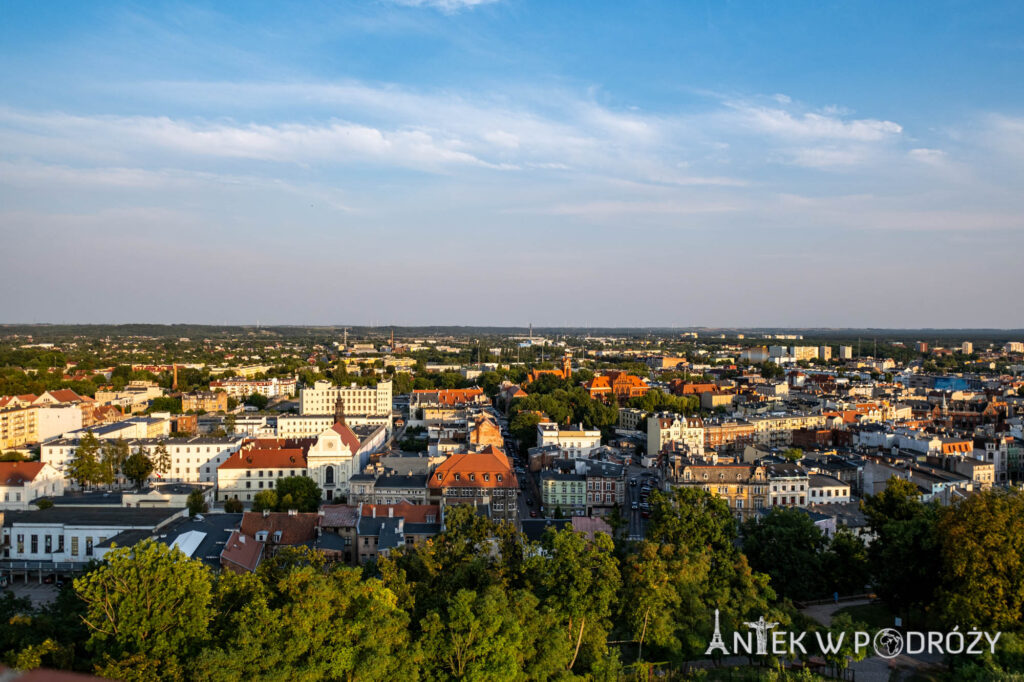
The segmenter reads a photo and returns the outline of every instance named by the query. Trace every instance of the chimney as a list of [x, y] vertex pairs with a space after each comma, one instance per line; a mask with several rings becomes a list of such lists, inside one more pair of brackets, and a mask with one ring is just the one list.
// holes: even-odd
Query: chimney
[[390, 506], [389, 505], [388, 512], [388, 517], [393, 519], [394, 515], [394, 508]]
[[296, 516], [297, 514], [297, 510], [295, 509], [289, 509], [288, 511], [288, 515], [291, 516]]
[[371, 509], [372, 518], [376, 518], [376, 506], [372, 504]]
[[264, 509], [263, 512], [263, 518], [265, 518], [269, 517], [270, 511], [269, 509]]

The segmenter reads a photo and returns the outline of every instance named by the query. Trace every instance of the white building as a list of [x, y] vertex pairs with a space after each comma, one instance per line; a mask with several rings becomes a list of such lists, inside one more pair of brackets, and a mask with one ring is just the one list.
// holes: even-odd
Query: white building
[[[327, 415], [283, 415], [278, 417], [276, 434], [277, 438], [305, 438], [316, 437], [334, 424], [336, 418], [333, 414]], [[363, 426], [382, 426], [390, 432], [391, 428], [391, 416], [390, 412], [386, 415], [345, 415], [346, 423], [353, 428]]]
[[809, 474], [801, 465], [790, 462], [773, 462], [766, 465], [765, 469], [769, 480], [769, 507], [804, 507], [808, 502]]
[[82, 428], [82, 412], [81, 407], [77, 406], [53, 406], [42, 408], [37, 411], [37, 425], [38, 441], [43, 442], [61, 436], [66, 433]]
[[542, 422], [537, 425], [537, 443], [538, 447], [553, 445], [559, 447], [565, 456], [575, 459], [588, 458], [592, 451], [600, 447], [601, 443], [601, 432], [597, 429], [584, 429], [581, 424], [575, 428], [562, 429], [556, 424], [549, 422]]
[[699, 417], [691, 417], [665, 412], [647, 418], [647, 453], [651, 456], [656, 455], [666, 448], [669, 443], [680, 443], [688, 446], [690, 456], [697, 457], [703, 456], [705, 438], [703, 420]]
[[380, 426], [351, 427], [346, 424], [333, 424], [318, 435], [316, 443], [310, 447], [307, 453], [308, 476], [313, 479], [322, 490], [326, 500], [330, 501], [350, 494], [349, 480], [369, 464], [369, 455], [380, 449], [386, 439], [386, 429]]
[[840, 503], [849, 502], [851, 498], [851, 489], [849, 485], [834, 477], [821, 474], [809, 474], [809, 496], [808, 500], [809, 504]]
[[129, 530], [153, 531], [186, 513], [181, 509], [71, 508], [66, 507], [54, 507], [42, 510], [6, 512], [3, 519], [3, 535], [4, 559], [53, 563], [85, 563], [99, 557], [95, 549], [99, 544], [120, 533]]
[[[197, 437], [188, 439], [138, 439], [126, 441], [133, 453], [144, 447], [151, 458], [161, 443], [165, 446], [170, 456], [170, 469], [165, 473], [154, 472], [150, 479], [165, 482], [198, 482], [217, 483], [217, 467], [241, 447], [244, 438], [238, 437], [215, 438], [211, 437]], [[41, 461], [52, 465], [62, 476], [66, 476], [66, 468], [80, 442], [80, 439], [61, 439], [41, 445]]]
[[0, 509], [7, 510], [33, 509], [32, 501], [42, 497], [63, 495], [64, 490], [64, 478], [54, 467], [42, 462], [16, 462], [0, 462]]
[[853, 357], [853, 346], [839, 346], [839, 359], [844, 360], [851, 360]]
[[239, 378], [230, 378], [212, 381], [209, 386], [211, 391], [224, 390], [230, 398], [243, 399], [250, 395], [259, 394], [268, 398], [287, 397], [295, 394], [297, 387], [297, 380], [293, 377], [280, 378], [274, 377], [266, 380], [254, 380]]
[[373, 387], [364, 387], [353, 384], [348, 387], [333, 386], [330, 381], [317, 381], [312, 388], [303, 388], [300, 392], [300, 414], [305, 415], [331, 415], [335, 414], [338, 397], [342, 399], [346, 417], [362, 415], [392, 415], [392, 381], [380, 381]]

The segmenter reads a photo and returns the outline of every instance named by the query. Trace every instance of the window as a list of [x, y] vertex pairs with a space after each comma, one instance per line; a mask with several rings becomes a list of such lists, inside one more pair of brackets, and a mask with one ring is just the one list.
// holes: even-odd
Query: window
[[72, 536], [71, 541], [71, 555], [77, 557], [79, 554], [79, 538], [76, 536]]
[[47, 553], [52, 553], [53, 547], [52, 536], [46, 535], [44, 538], [44, 547], [45, 547], [44, 551]]
[[251, 488], [251, 483], [250, 481], [246, 481], [246, 488], [249, 489]]
[[63, 553], [65, 549], [64, 537], [65, 536], [61, 535], [57, 537], [58, 541], [57, 552]]

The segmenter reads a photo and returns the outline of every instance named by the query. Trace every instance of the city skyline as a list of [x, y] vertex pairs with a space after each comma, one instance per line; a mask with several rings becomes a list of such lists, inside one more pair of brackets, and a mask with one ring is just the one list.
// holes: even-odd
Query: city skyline
[[1015, 86], [1024, 72], [1024, 9], [1013, 3], [802, 4], [561, 4], [506, 0], [404, 0], [389, 2], [286, 5], [189, 3], [11, 6], [0, 31], [0, 223], [3, 227], [0, 284], [8, 292], [0, 322], [203, 322], [213, 324], [452, 324], [487, 325], [532, 319], [535, 326], [662, 327], [1020, 328], [1024, 319], [1007, 303], [1024, 282], [1015, 257], [1024, 245], [1024, 94]]

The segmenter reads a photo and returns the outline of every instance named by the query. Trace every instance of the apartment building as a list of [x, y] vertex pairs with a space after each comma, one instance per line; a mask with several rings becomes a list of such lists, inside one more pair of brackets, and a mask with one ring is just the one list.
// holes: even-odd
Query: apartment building
[[[331, 427], [335, 422], [335, 414], [315, 415], [301, 414], [303, 415], [281, 415], [277, 417], [276, 428], [276, 437], [290, 439], [314, 437]], [[352, 427], [384, 427], [389, 433], [392, 427], [391, 414], [381, 415], [354, 415], [345, 413], [345, 422]]]
[[295, 394], [297, 387], [297, 380], [293, 377], [278, 378], [278, 377], [262, 380], [247, 379], [239, 377], [210, 381], [210, 391], [223, 391], [229, 396], [240, 400], [254, 394], [259, 394], [268, 398], [287, 397]]
[[507, 457], [499, 450], [489, 447], [482, 452], [455, 454], [437, 467], [429, 476], [428, 493], [431, 503], [442, 503], [446, 506], [458, 504], [470, 504], [486, 507], [492, 519], [503, 520], [516, 523], [518, 516], [518, 482]]
[[554, 446], [559, 448], [566, 457], [577, 459], [583, 459], [589, 457], [591, 453], [601, 445], [601, 431], [597, 429], [586, 429], [581, 425], [563, 428], [551, 422], [540, 422], [537, 426], [537, 447]]
[[703, 455], [705, 438], [704, 431], [704, 421], [699, 417], [692, 417], [664, 412], [647, 418], [647, 453], [652, 456], [662, 451], [671, 443], [683, 444], [688, 447], [691, 455], [698, 457]]
[[217, 467], [217, 498], [221, 501], [237, 499], [249, 506], [256, 494], [264, 490], [273, 490], [276, 482], [286, 477], [307, 476], [308, 470], [306, 454], [313, 442], [309, 440], [290, 441], [274, 439], [248, 440], [243, 447], [235, 452]]
[[560, 509], [566, 516], [585, 515], [587, 502], [587, 481], [585, 475], [573, 473], [565, 473], [553, 471], [543, 471], [540, 476], [541, 500], [548, 514]]
[[665, 480], [668, 487], [697, 487], [725, 500], [735, 515], [744, 518], [768, 506], [769, 495], [767, 475], [763, 466], [748, 464], [714, 464], [682, 457], [671, 457], [667, 463]]
[[181, 397], [182, 403], [182, 410], [185, 412], [222, 412], [228, 410], [228, 393], [221, 391], [197, 391], [189, 393], [183, 393]]
[[801, 466], [791, 462], [771, 462], [764, 465], [770, 488], [769, 503], [771, 507], [803, 507], [808, 503], [809, 473]]
[[32, 509], [32, 502], [42, 497], [63, 495], [64, 490], [64, 478], [54, 467], [42, 462], [15, 462], [0, 462], [0, 510]]

